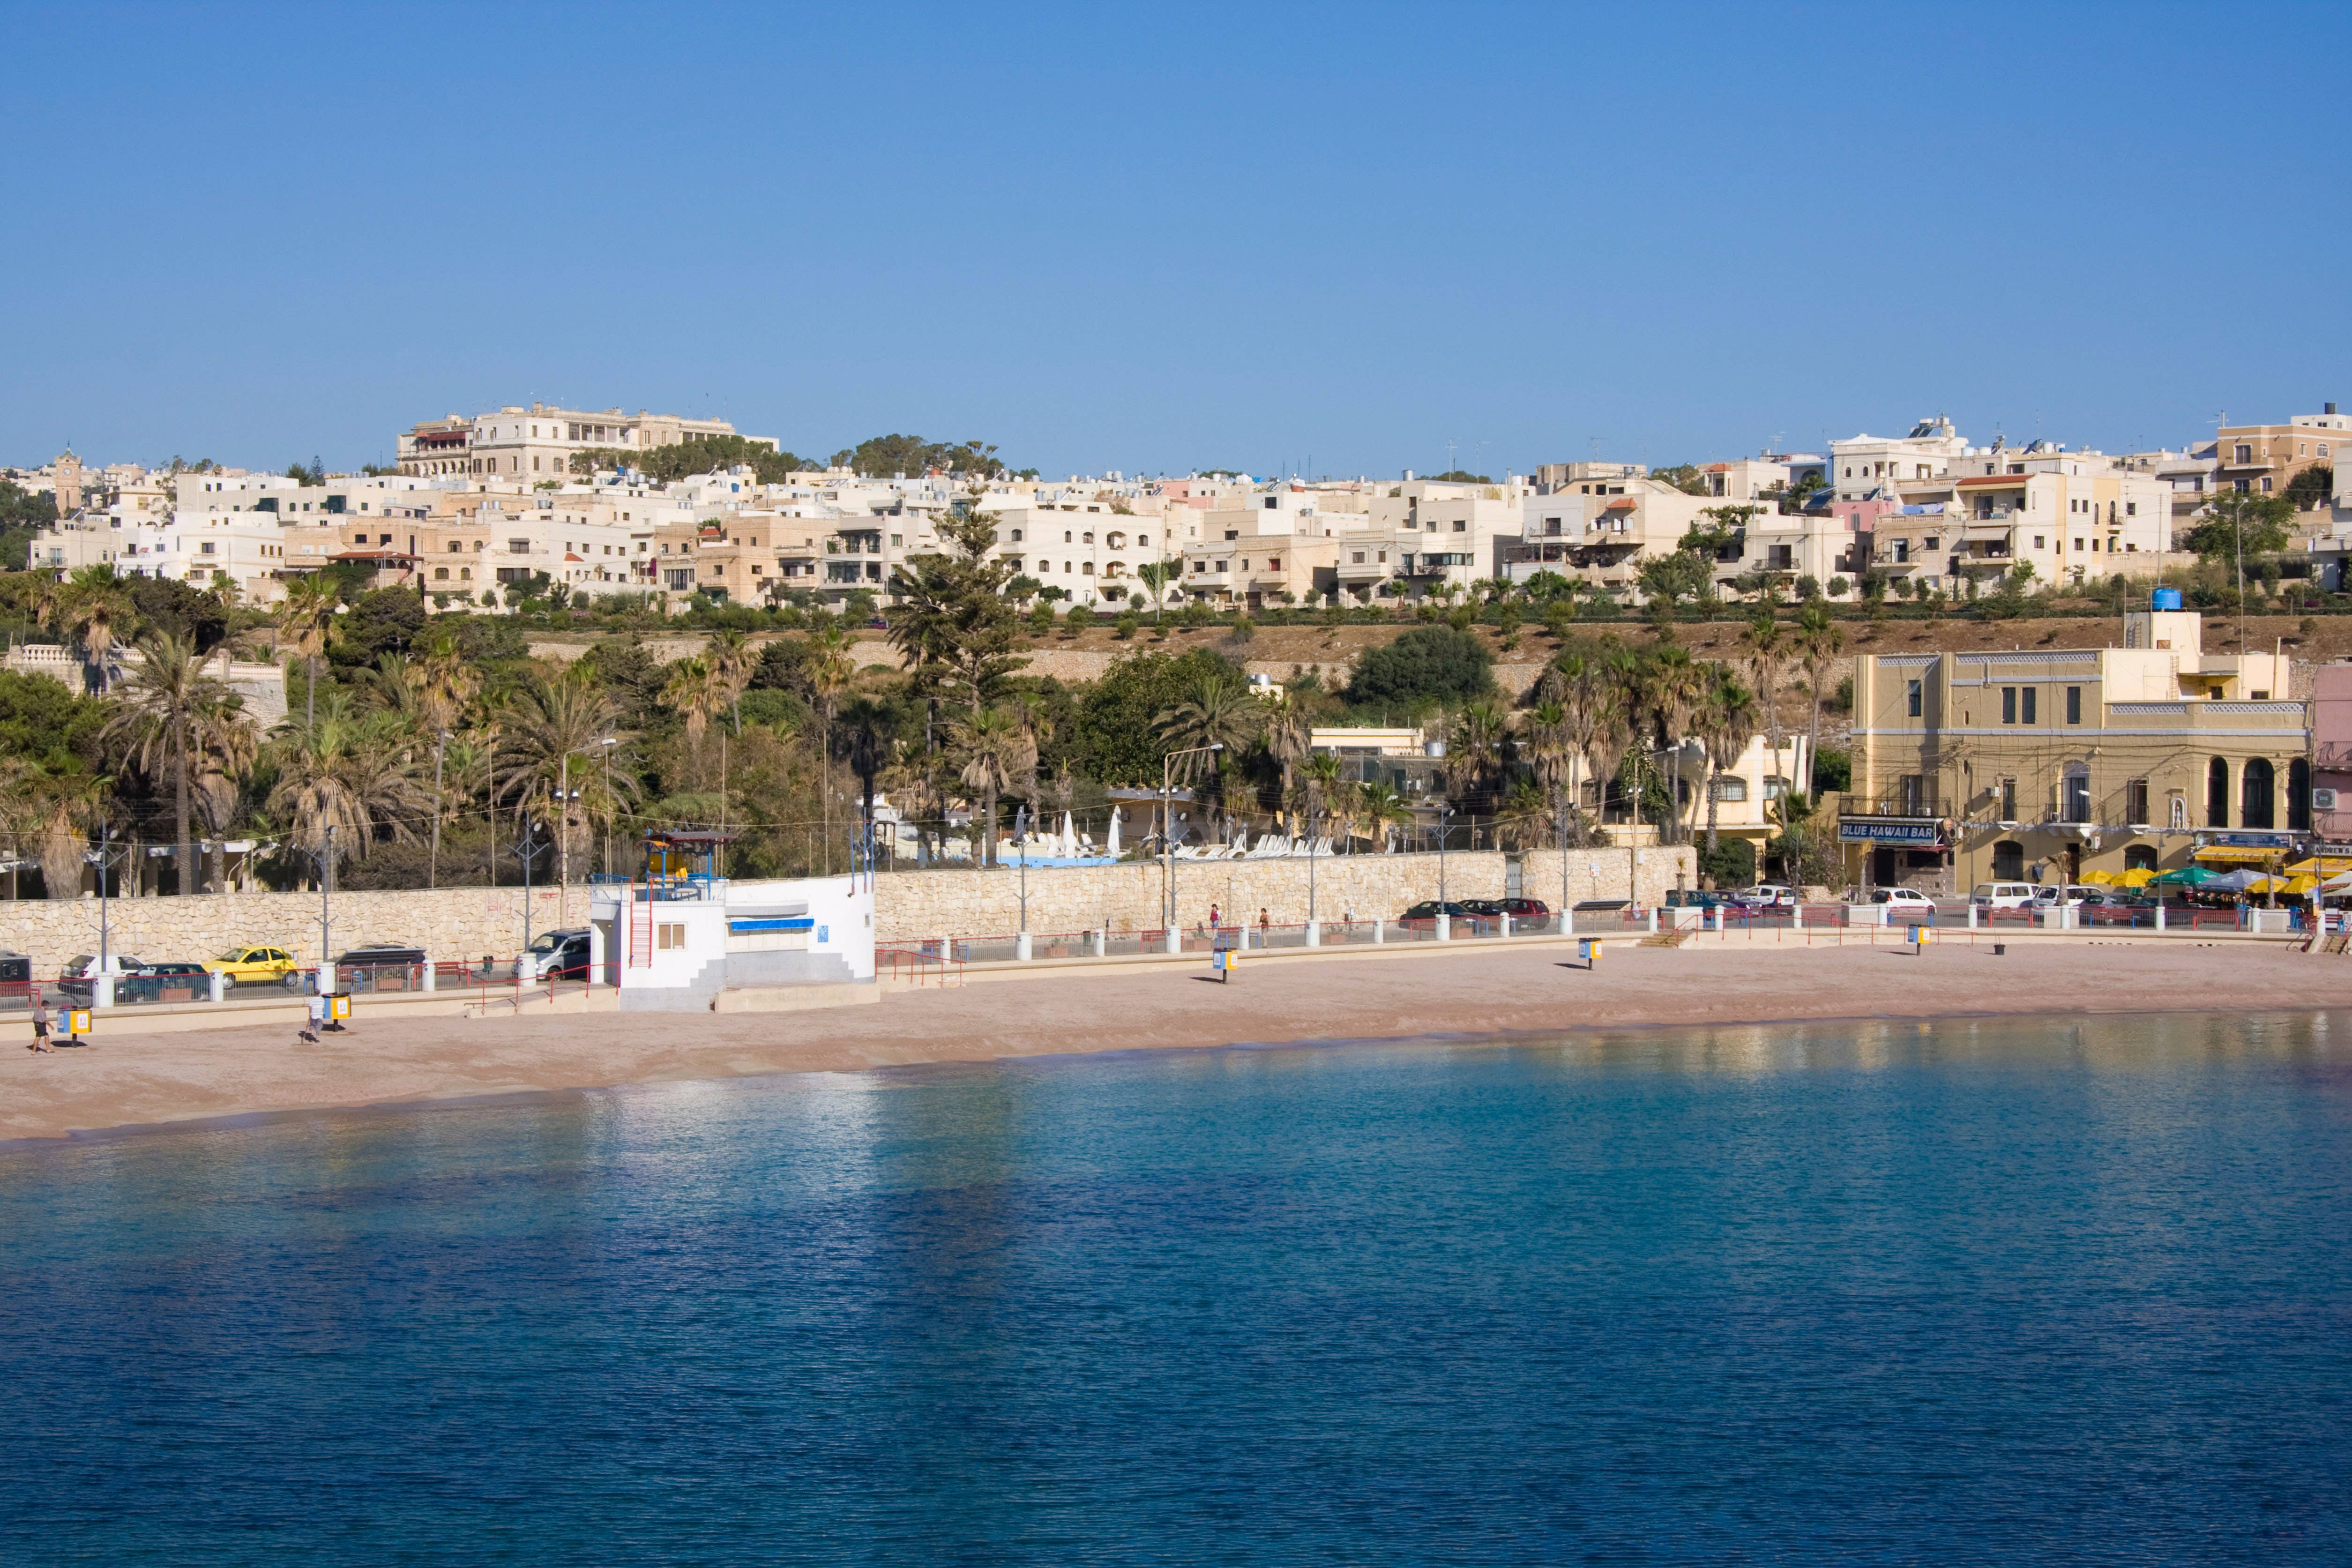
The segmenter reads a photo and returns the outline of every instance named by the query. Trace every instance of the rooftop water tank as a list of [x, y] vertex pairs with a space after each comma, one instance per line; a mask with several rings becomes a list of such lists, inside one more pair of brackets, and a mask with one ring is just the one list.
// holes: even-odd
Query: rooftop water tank
[[2154, 611], [2180, 611], [2183, 606], [2181, 590], [2170, 587], [2158, 587], [2151, 592], [2150, 608]]

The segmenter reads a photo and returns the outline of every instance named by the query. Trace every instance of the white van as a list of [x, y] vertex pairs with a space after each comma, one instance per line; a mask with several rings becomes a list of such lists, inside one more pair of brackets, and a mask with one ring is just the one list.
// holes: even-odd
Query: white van
[[2035, 902], [2037, 890], [2034, 885], [2021, 882], [1990, 882], [1977, 885], [1971, 895], [1970, 903], [1979, 908], [2001, 909], [2028, 907]]

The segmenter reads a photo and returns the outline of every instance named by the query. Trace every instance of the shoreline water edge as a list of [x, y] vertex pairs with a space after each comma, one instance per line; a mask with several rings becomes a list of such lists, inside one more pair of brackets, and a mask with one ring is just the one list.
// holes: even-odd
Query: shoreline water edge
[[331, 1110], [413, 1107], [622, 1085], [1120, 1051], [1289, 1044], [1334, 1046], [1413, 1037], [1487, 1037], [1596, 1029], [2001, 1017], [2060, 1014], [2245, 1013], [2352, 1006], [2352, 964], [2280, 948], [2066, 947], [1991, 953], [1962, 947], [1735, 951], [1613, 948], [1602, 967], [1588, 971], [1558, 948], [1379, 962], [1285, 962], [1221, 983], [1189, 969], [1076, 971], [955, 989], [890, 993], [875, 1006], [779, 1015], [616, 1015], [493, 1018], [368, 1016], [362, 1001], [351, 1036], [311, 1047], [281, 1023], [178, 1034], [103, 1036], [84, 1051], [0, 1054], [0, 1147]]

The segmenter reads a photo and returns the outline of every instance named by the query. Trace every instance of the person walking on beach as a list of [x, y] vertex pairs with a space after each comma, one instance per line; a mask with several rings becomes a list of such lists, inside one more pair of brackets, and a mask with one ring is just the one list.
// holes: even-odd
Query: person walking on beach
[[1269, 911], [1262, 906], [1258, 923], [1261, 938], [1260, 946], [1265, 945], [1265, 939], [1269, 932], [1271, 924]]
[[297, 1037], [301, 1042], [314, 1045], [320, 1044], [320, 1030], [325, 1021], [328, 1005], [327, 999], [323, 994], [314, 992], [306, 998], [307, 1022]]
[[1220, 909], [1216, 903], [1213, 902], [1209, 910], [1208, 925], [1212, 931], [1215, 931], [1221, 926]]
[[45, 1000], [37, 991], [34, 995], [31, 1016], [32, 1038], [27, 1049], [38, 1053], [50, 1053], [54, 1048], [48, 1044], [51, 1018]]

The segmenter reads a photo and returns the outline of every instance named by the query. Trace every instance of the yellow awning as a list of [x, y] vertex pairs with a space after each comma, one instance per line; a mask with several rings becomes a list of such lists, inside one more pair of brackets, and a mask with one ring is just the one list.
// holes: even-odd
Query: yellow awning
[[2193, 858], [2199, 863], [2208, 865], [2230, 865], [2267, 867], [2276, 862], [2286, 851], [2283, 850], [2240, 847], [2216, 846], [2196, 849]]
[[2310, 875], [2319, 878], [2330, 877], [2352, 868], [2352, 858], [2337, 857], [2307, 857], [2284, 867], [2284, 870], [2292, 875]]

